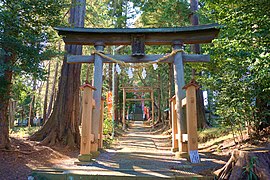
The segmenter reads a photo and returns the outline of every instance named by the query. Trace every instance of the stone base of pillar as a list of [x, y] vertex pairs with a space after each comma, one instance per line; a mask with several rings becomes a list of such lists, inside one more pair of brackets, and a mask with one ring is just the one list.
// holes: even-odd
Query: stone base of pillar
[[[92, 161], [92, 156], [93, 158], [92, 154], [82, 154], [84, 155], [80, 154], [78, 157], [79, 162], [88, 162], [88, 163]], [[75, 164], [77, 164], [76, 161]]]
[[184, 158], [188, 158], [189, 157], [188, 152], [176, 152], [175, 155], [176, 160], [177, 159]]
[[178, 152], [180, 150], [177, 148], [171, 148], [171, 151], [174, 152]]
[[98, 151], [94, 151], [96, 152], [91, 152], [92, 156], [92, 160], [93, 159], [97, 158], [100, 154], [100, 152]]

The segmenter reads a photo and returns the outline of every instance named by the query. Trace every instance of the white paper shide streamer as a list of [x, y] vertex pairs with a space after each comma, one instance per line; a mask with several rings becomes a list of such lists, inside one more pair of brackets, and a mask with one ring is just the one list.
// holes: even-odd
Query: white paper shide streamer
[[133, 78], [133, 72], [131, 67], [129, 67], [127, 73], [129, 77], [129, 79]]
[[146, 71], [144, 67], [142, 73], [142, 78], [145, 79], [147, 74], [146, 75]]
[[121, 72], [121, 69], [119, 65], [120, 64], [116, 64], [116, 71], [118, 74], [119, 76]]
[[158, 67], [158, 64], [154, 63], [156, 64], [153, 64], [153, 67], [155, 71]]

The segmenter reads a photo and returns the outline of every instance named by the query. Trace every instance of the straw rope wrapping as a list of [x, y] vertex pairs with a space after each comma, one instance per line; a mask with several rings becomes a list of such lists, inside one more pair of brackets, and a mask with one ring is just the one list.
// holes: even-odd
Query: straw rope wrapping
[[144, 67], [148, 67], [152, 65], [160, 62], [170, 57], [175, 55], [176, 53], [181, 52], [185, 52], [184, 50], [180, 49], [176, 50], [173, 50], [171, 53], [160, 58], [155, 61], [144, 63], [139, 63], [135, 64], [131, 63], [126, 63], [123, 61], [117, 60], [106, 55], [105, 55], [103, 51], [96, 51], [96, 50], [91, 53], [93, 54], [97, 54], [105, 59], [106, 59], [115, 63], [117, 63], [121, 66], [126, 67], [131, 67], [135, 69], [139, 69]]

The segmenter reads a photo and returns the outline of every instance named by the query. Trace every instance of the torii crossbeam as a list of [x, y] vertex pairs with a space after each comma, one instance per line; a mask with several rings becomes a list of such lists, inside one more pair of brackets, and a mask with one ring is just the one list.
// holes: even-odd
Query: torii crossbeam
[[[202, 25], [185, 27], [165, 28], [131, 28], [133, 29], [126, 28], [122, 29], [106, 28], [55, 28], [58, 32], [58, 34], [63, 36], [63, 39], [66, 44], [87, 45], [95, 46], [96, 50], [100, 52], [103, 51], [105, 46], [120, 45], [132, 45], [132, 55], [121, 55], [114, 56], [110, 55], [106, 55], [106, 57], [110, 57], [122, 61], [129, 63], [139, 63], [152, 62], [163, 56], [161, 55], [146, 55], [144, 51], [145, 49], [145, 45], [171, 45], [174, 51], [178, 51], [174, 55], [159, 62], [174, 63], [174, 71], [175, 87], [177, 122], [179, 141], [179, 152], [187, 152], [187, 144], [183, 143], [182, 138], [182, 134], [187, 134], [186, 123], [183, 116], [181, 100], [185, 98], [185, 91], [181, 88], [185, 86], [184, 77], [184, 62], [206, 62], [210, 60], [209, 55], [188, 55], [178, 50], [183, 49], [183, 44], [197, 44], [210, 43], [215, 38], [216, 38], [219, 32], [220, 25], [216, 24], [209, 24], [207, 25]], [[96, 107], [93, 111], [92, 125], [92, 131], [94, 135], [94, 144], [98, 144], [98, 136], [101, 100], [102, 78], [102, 69], [103, 63], [111, 62], [109, 60], [104, 58], [100, 54], [96, 54], [88, 56], [68, 56], [66, 60], [70, 63], [94, 63], [94, 86], [97, 90], [93, 92], [93, 97], [96, 103]]]

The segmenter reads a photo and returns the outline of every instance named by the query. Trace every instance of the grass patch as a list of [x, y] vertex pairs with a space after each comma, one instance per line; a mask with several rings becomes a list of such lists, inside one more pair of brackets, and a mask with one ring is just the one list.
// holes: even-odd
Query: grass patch
[[105, 149], [110, 148], [114, 140], [110, 138], [106, 138], [104, 139], [103, 140], [103, 148]]
[[26, 137], [30, 136], [36, 132], [40, 127], [12, 127], [14, 128], [10, 129], [10, 135], [20, 137]]
[[198, 132], [198, 141], [201, 143], [203, 143], [213, 139], [217, 138], [230, 134], [231, 130], [232, 129], [227, 128], [223, 128], [220, 127], [216, 128], [210, 128], [202, 130]]

